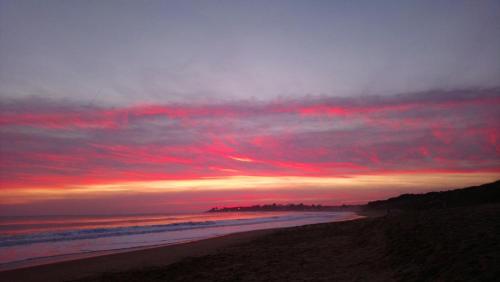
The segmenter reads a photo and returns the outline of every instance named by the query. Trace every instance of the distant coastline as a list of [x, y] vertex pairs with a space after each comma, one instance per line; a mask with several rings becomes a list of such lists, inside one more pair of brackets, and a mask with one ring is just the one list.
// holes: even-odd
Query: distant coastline
[[226, 207], [214, 207], [207, 211], [208, 213], [229, 212], [244, 212], [287, 211], [346, 211], [355, 212], [359, 214], [364, 214], [375, 211], [383, 211], [387, 212], [394, 211], [424, 210], [468, 206], [500, 202], [500, 180], [477, 186], [438, 192], [430, 192], [422, 194], [404, 194], [391, 198], [383, 200], [371, 201], [364, 205], [341, 205], [333, 206], [316, 204], [308, 205], [302, 203], [298, 204], [271, 204], [246, 206]]
[[358, 205], [352, 205], [330, 206], [316, 205], [295, 204], [288, 204], [284, 205], [273, 203], [275, 204], [263, 205], [244, 206], [230, 207], [214, 207], [206, 212], [212, 213], [229, 212], [263, 212], [270, 211], [268, 212], [285, 211], [326, 211], [330, 212], [334, 211], [359, 211], [362, 206]]

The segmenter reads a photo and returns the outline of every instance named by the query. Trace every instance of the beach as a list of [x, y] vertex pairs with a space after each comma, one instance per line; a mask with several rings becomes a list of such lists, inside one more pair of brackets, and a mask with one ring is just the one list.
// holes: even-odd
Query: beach
[[296, 226], [353, 219], [359, 217], [355, 212], [349, 212], [271, 211], [269, 212], [226, 212], [210, 213], [139, 215], [109, 216], [105, 215], [95, 216], [41, 216], [19, 217], [0, 217], [0, 271], [105, 255], [190, 242], [248, 231]]
[[100, 256], [46, 264], [37, 266], [22, 268], [0, 272], [0, 281], [67, 281], [104, 273], [141, 269], [158, 266], [164, 266], [179, 261], [184, 258], [201, 256], [213, 253], [222, 248], [241, 243], [247, 242], [259, 237], [277, 231], [275, 229], [259, 230], [237, 233], [209, 239], [186, 243], [144, 249]]
[[494, 281], [500, 274], [496, 266], [500, 260], [500, 248], [498, 215], [500, 211], [500, 204], [490, 204], [477, 206], [414, 212], [405, 212], [335, 223], [324, 223], [288, 228], [245, 232], [189, 243], [116, 254], [1, 272], [0, 280], [5, 281], [234, 281], [423, 281], [428, 278], [446, 281], [467, 281], [474, 279], [481, 281]]
[[[120, 271], [137, 268], [167, 264], [188, 256], [200, 256], [236, 242], [242, 242], [258, 235], [281, 228], [328, 222], [350, 220], [362, 217], [353, 212], [307, 212], [289, 211], [273, 212], [229, 212], [171, 215], [88, 216], [78, 217], [73, 216], [4, 218], [0, 223], [3, 234], [0, 238], [0, 273], [21, 273], [20, 281], [62, 281], [110, 271]], [[57, 273], [54, 277], [51, 273]]]

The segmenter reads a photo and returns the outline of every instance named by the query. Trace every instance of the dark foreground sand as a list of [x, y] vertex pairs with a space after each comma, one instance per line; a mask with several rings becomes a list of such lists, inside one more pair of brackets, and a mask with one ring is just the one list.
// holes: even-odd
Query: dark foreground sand
[[346, 222], [320, 224], [269, 231], [248, 232], [186, 244], [42, 266], [0, 273], [0, 281], [56, 281], [72, 279], [105, 271], [109, 273], [84, 277], [81, 281], [500, 281], [500, 204], [461, 208], [454, 208], [426, 211], [393, 213], [383, 217], [362, 219]]

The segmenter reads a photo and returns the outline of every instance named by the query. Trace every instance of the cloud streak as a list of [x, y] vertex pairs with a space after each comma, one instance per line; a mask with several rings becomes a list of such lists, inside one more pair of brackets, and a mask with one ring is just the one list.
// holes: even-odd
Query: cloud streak
[[388, 97], [372, 96], [357, 98], [346, 98], [322, 97], [272, 101], [267, 103], [249, 101], [213, 104], [186, 104], [146, 105], [117, 108], [103, 108], [91, 105], [83, 106], [68, 102], [56, 105], [60, 101], [48, 100], [43, 100], [35, 98], [5, 101], [1, 103], [0, 126], [31, 126], [45, 128], [113, 128], [127, 126], [131, 123], [158, 118], [173, 119], [228, 118], [249, 118], [257, 116], [268, 116], [288, 114], [306, 116], [356, 116], [389, 115], [404, 112], [421, 112], [425, 110], [444, 110], [460, 108], [467, 108], [495, 104], [500, 104], [499, 89], [494, 89], [484, 90], [438, 91], [417, 93]]

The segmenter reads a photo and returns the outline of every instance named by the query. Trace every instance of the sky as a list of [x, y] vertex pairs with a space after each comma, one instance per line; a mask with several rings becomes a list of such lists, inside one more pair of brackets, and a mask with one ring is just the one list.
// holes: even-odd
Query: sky
[[406, 193], [416, 193], [476, 185], [500, 179], [500, 2], [494, 1], [14, 1], [0, 0], [0, 213], [7, 215], [50, 214], [105, 214], [201, 211], [212, 207], [272, 203], [356, 204]]

